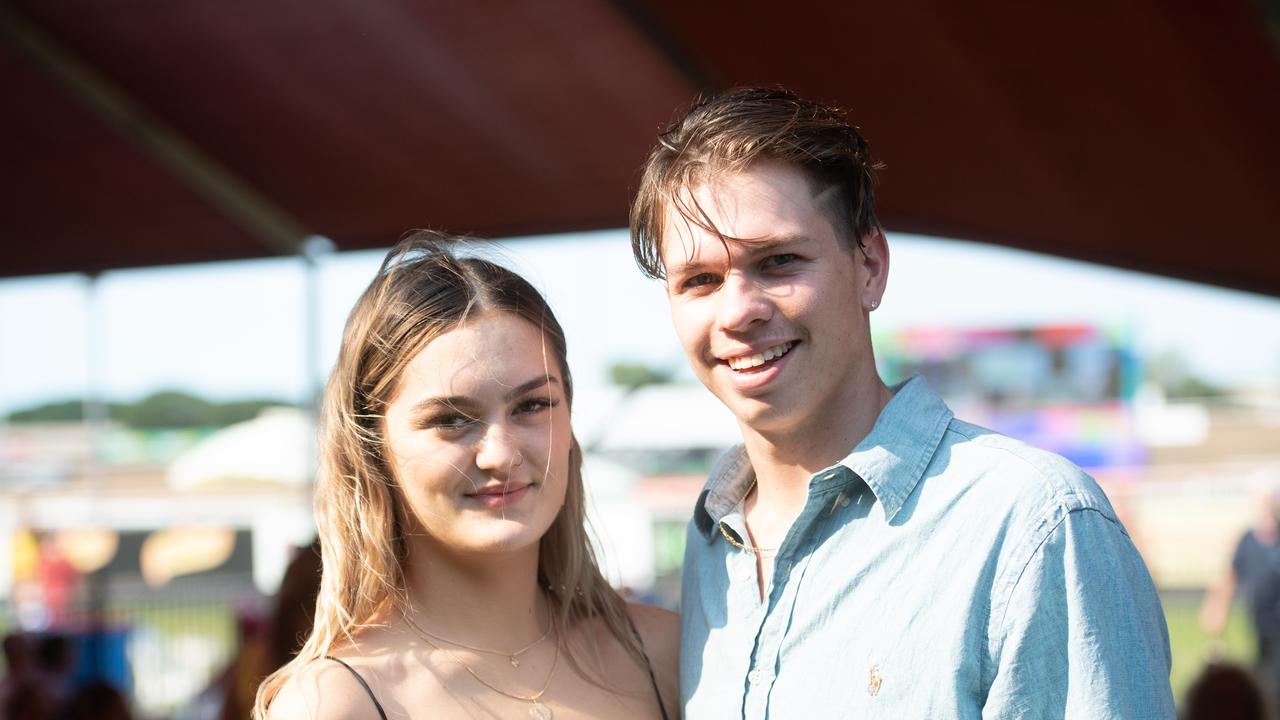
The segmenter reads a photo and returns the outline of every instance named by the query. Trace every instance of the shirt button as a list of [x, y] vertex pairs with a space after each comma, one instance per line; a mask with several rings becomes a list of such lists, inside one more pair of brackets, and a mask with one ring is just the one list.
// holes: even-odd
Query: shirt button
[[749, 672], [747, 677], [750, 684], [754, 686], [760, 684], [763, 678], [763, 672], [759, 669], [754, 669]]

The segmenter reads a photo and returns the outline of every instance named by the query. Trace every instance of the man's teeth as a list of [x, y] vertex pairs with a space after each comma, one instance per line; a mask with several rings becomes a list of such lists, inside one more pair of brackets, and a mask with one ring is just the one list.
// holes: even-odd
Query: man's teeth
[[758, 354], [727, 359], [727, 362], [733, 370], [743, 370], [757, 367], [773, 359], [780, 357], [785, 354], [794, 346], [794, 342], [789, 342], [769, 348]]

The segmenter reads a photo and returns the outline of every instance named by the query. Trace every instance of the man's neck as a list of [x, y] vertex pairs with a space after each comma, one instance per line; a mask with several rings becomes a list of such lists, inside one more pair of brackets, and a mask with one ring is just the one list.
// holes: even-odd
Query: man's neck
[[[779, 548], [808, 500], [809, 480], [813, 474], [840, 461], [869, 433], [893, 394], [874, 374], [871, 381], [851, 385], [850, 393], [808, 413], [806, 421], [783, 432], [763, 432], [742, 424], [744, 444], [756, 477], [755, 490], [746, 497], [744, 512], [750, 542], [758, 547]], [[773, 559], [760, 553], [756, 558], [758, 588], [762, 601], [767, 594], [772, 575]]]
[[789, 505], [797, 498], [806, 498], [809, 479], [813, 474], [838, 462], [869, 434], [880, 413], [892, 397], [892, 393], [876, 375], [872, 381], [861, 384], [860, 389], [843, 398], [834, 399], [829, 407], [817, 408], [802, 422], [778, 432], [759, 431], [746, 425], [741, 426], [745, 448], [754, 471], [762, 502], [767, 504], [772, 496]]

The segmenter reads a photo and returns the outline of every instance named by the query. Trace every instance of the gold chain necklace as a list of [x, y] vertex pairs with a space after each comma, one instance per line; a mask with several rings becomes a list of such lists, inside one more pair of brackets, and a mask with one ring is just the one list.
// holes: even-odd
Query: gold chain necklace
[[425, 642], [434, 649], [443, 653], [469, 673], [475, 680], [494, 692], [509, 698], [531, 703], [528, 714], [532, 720], [551, 720], [553, 715], [550, 708], [539, 701], [549, 687], [557, 669], [560, 652], [559, 643], [555, 643], [555, 648], [552, 665], [546, 680], [541, 689], [532, 695], [520, 695], [506, 691], [495, 686], [483, 678], [474, 670], [451, 651], [438, 645], [409, 618], [402, 615], [411, 629]]
[[734, 546], [747, 551], [764, 556], [770, 556], [776, 553], [779, 548], [765, 548], [747, 545], [736, 540], [729, 534], [723, 522], [721, 522], [719, 526], [722, 534], [728, 542]]
[[512, 667], [518, 669], [520, 665], [519, 656], [525, 653], [540, 644], [551, 634], [552, 624], [549, 620], [546, 631], [536, 640], [522, 648], [513, 652], [509, 652], [482, 648], [446, 638], [426, 630], [416, 623], [406, 615], [404, 618], [407, 624], [420, 636], [427, 636], [441, 642], [477, 652], [500, 656], [507, 658]]
[[[725, 539], [732, 545], [746, 551], [750, 552], [763, 556], [771, 556], [777, 552], [779, 548], [766, 548], [747, 545], [734, 539], [729, 533], [722, 520], [719, 524], [720, 530]], [[751, 486], [743, 497], [744, 519], [745, 524], [745, 501], [755, 487], [757, 481], [753, 479]]]

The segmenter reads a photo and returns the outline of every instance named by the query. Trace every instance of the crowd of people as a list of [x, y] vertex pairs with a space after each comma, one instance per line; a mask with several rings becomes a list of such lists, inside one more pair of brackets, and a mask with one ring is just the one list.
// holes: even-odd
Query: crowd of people
[[71, 637], [57, 633], [34, 634], [15, 632], [4, 637], [3, 650], [6, 667], [5, 674], [0, 683], [0, 717], [9, 720], [130, 720], [132, 716], [127, 697], [120, 689], [105, 681], [95, 680], [80, 684], [75, 684], [76, 653]]

